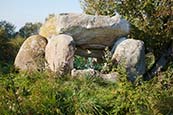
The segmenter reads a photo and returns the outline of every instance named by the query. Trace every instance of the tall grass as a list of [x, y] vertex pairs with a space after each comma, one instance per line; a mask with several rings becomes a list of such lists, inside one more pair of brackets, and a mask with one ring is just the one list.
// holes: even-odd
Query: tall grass
[[173, 88], [172, 77], [165, 74], [163, 74], [161, 80], [157, 77], [150, 81], [144, 81], [140, 78], [133, 83], [133, 84], [126, 79], [126, 75], [122, 72], [118, 82], [117, 83], [113, 83], [106, 81], [101, 80], [103, 79], [92, 77], [85, 77], [72, 78], [71, 76], [57, 77], [52, 77], [52, 75], [45, 72], [45, 73], [36, 72], [31, 74], [21, 73], [17, 73], [1, 74], [0, 79], [0, 114], [9, 114], [7, 115], [22, 114], [28, 115], [33, 114], [46, 114], [71, 115], [113, 115], [138, 114], [145, 115], [153, 114], [151, 115], [162, 114], [168, 114], [168, 115], [173, 113]]

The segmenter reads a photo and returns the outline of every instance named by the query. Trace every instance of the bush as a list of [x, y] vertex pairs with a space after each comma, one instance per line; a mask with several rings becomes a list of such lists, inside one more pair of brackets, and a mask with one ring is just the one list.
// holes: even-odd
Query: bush
[[120, 76], [118, 83], [113, 83], [105, 81], [99, 78], [89, 77], [85, 77], [71, 78], [70, 76], [60, 77], [54, 77], [52, 75], [45, 73], [35, 73], [31, 74], [21, 73], [20, 74], [12, 73], [0, 76], [0, 114], [46, 114], [79, 115], [77, 114], [85, 115], [92, 114], [90, 115], [115, 114], [153, 114], [169, 114], [173, 113], [173, 107], [172, 103], [173, 97], [173, 79], [168, 75], [164, 73], [160, 79], [156, 78], [150, 81], [144, 81], [140, 78], [133, 83], [127, 81], [126, 76], [122, 70]]
[[100, 15], [107, 15], [111, 16], [115, 15], [115, 11], [117, 11], [125, 18], [130, 22], [131, 26], [130, 38], [139, 39], [143, 40], [144, 41], [147, 48], [145, 49], [149, 52], [154, 52], [155, 56], [162, 54], [165, 50], [173, 38], [172, 39], [172, 34], [173, 20], [172, 22], [171, 0], [148, 0], [144, 1], [138, 0], [121, 0], [123, 1], [117, 0], [94, 0], [96, 1], [90, 0], [79, 0], [81, 1], [81, 5], [85, 13], [95, 15], [95, 14]]

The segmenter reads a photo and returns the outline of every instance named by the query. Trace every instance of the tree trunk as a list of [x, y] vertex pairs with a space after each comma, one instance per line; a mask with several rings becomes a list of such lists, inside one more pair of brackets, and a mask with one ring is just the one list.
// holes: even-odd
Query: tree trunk
[[150, 70], [144, 74], [144, 80], [150, 80], [151, 79], [160, 72], [161, 72], [161, 71], [169, 62], [173, 61], [173, 41], [171, 41], [168, 47], [168, 48], [165, 53], [162, 54], [159, 59], [158, 59]]

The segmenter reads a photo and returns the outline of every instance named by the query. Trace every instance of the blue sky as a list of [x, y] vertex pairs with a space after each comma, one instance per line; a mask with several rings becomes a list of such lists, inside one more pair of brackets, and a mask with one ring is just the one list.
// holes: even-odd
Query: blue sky
[[56, 14], [59, 13], [73, 12], [82, 13], [82, 9], [81, 9], [79, 0], [0, 0], [1, 7], [0, 8], [0, 20], [5, 20], [14, 24], [17, 28], [18, 29], [22, 26], [27, 22], [44, 22], [45, 19], [49, 14], [54, 13]]

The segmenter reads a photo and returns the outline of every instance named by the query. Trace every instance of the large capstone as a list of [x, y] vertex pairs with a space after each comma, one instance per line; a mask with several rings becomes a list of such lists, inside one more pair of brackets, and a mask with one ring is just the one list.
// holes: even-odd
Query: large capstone
[[109, 16], [96, 16], [84, 14], [68, 13], [62, 13], [64, 14], [55, 15], [57, 16], [51, 18], [45, 22], [41, 28], [39, 34], [49, 39], [53, 38], [50, 36], [61, 34], [66, 34], [72, 36], [75, 42], [77, 47], [79, 47], [83, 49], [103, 49], [108, 46], [108, 47], [112, 46], [116, 39], [121, 36], [127, 35], [129, 32], [129, 25], [127, 21], [123, 19], [119, 19], [121, 18], [118, 16], [111, 17]]

